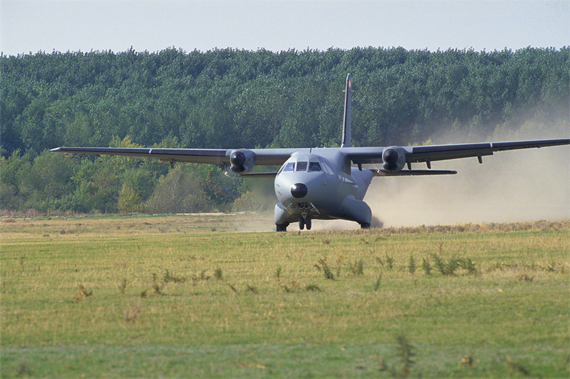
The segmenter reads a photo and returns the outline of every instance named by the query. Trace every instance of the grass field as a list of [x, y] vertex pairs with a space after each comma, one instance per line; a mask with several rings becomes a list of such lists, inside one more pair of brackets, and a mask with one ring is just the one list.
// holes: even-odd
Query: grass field
[[245, 232], [241, 230], [272, 228], [272, 215], [241, 215], [1, 219], [1, 377], [16, 377], [438, 377], [568, 377], [570, 373], [570, 221], [338, 231]]

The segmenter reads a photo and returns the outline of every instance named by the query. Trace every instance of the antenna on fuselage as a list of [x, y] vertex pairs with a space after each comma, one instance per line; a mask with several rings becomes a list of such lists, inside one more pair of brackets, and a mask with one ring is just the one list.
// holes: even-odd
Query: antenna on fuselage
[[344, 109], [343, 130], [341, 148], [346, 147], [351, 147], [351, 95], [352, 87], [350, 75], [349, 73], [346, 80], [345, 99]]

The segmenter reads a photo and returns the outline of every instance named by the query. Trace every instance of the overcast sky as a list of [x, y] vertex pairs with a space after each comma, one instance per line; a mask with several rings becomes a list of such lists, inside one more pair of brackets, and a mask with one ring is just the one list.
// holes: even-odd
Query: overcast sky
[[179, 0], [0, 0], [0, 36], [1, 52], [5, 55], [60, 51], [125, 51], [132, 47], [137, 51], [159, 51], [169, 47], [203, 51], [227, 47], [250, 50], [264, 48], [272, 51], [339, 48], [400, 46], [406, 49], [445, 50], [449, 48], [484, 50], [518, 49], [529, 46], [559, 48], [570, 45], [570, 1], [478, 0], [397, 1], [387, 0], [364, 1], [358, 0], [290, 0], [286, 1], [270, 0], [209, 0], [205, 1]]

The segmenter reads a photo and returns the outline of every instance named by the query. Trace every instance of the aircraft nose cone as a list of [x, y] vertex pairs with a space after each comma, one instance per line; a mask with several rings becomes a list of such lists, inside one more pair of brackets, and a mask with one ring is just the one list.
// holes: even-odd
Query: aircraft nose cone
[[308, 191], [307, 186], [301, 183], [297, 183], [292, 185], [291, 190], [291, 194], [296, 198], [302, 198], [306, 196]]

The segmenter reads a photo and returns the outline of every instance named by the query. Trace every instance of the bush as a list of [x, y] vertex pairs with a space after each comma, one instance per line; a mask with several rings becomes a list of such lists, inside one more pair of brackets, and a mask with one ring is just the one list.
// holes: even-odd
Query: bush
[[199, 181], [195, 179], [193, 174], [181, 166], [178, 166], [166, 175], [160, 178], [158, 184], [146, 204], [146, 211], [154, 213], [185, 213], [211, 211], [214, 207], [208, 198]]

